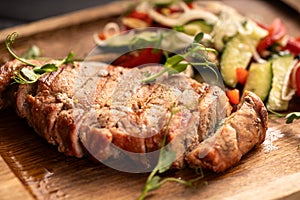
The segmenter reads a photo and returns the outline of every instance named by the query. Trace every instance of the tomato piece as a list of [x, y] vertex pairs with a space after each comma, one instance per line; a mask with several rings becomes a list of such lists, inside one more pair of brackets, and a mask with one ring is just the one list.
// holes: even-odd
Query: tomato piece
[[296, 94], [299, 98], [300, 96], [300, 66], [298, 69], [297, 67], [296, 76], [296, 90], [297, 88]]
[[287, 50], [291, 52], [291, 53], [295, 55], [300, 54], [300, 38], [295, 38], [291, 37], [291, 39], [290, 37], [285, 47], [283, 47], [283, 50]]
[[152, 24], [152, 20], [147, 13], [136, 11], [134, 11], [130, 13], [129, 16], [130, 17], [134, 18], [139, 19], [146, 22], [149, 26], [150, 25]]
[[282, 37], [286, 35], [287, 31], [287, 30], [282, 21], [278, 18], [276, 18], [272, 23], [268, 29], [268, 33], [269, 32], [267, 36], [261, 40], [257, 47], [257, 50], [260, 54], [277, 41], [281, 39]]
[[99, 39], [104, 40], [106, 39], [105, 35], [102, 33], [101, 33], [98, 35]]
[[192, 2], [191, 3], [187, 3], [187, 5], [190, 9], [194, 9], [194, 6]]
[[114, 61], [113, 62], [112, 64], [117, 66], [121, 66], [125, 67], [130, 68], [136, 67], [144, 64], [153, 63], [159, 63], [163, 54], [161, 50], [156, 50], [152, 48], [144, 48], [146, 49], [141, 49], [134, 51], [128, 53], [121, 56]]
[[236, 105], [237, 104], [240, 102], [240, 93], [238, 89], [228, 90], [230, 89], [226, 90], [226, 94], [230, 102], [231, 103]]
[[242, 68], [237, 68], [236, 71], [238, 82], [243, 85], [244, 85], [247, 79], [249, 73], [246, 69]]

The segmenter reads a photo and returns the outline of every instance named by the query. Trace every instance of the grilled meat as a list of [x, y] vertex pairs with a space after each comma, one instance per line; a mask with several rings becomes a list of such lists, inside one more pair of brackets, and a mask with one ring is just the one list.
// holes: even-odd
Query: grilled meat
[[[187, 163], [192, 167], [200, 166], [218, 172], [225, 170], [238, 162], [244, 154], [264, 140], [267, 124], [267, 113], [260, 99], [251, 93], [246, 93], [237, 111], [231, 114], [231, 107], [225, 94], [219, 87], [201, 83], [181, 75], [174, 75], [169, 78], [162, 76], [155, 83], [145, 84], [141, 82], [146, 73], [156, 73], [160, 67], [151, 66], [144, 69], [127, 69], [122, 67], [104, 66], [93, 68], [85, 66], [80, 67], [80, 63], [64, 65], [57, 71], [46, 75], [39, 79], [37, 83], [25, 85], [10, 84], [14, 71], [26, 66], [17, 61], [11, 61], [1, 67], [0, 82], [0, 108], [12, 106], [20, 117], [27, 119], [29, 125], [50, 143], [58, 146], [58, 150], [70, 156], [82, 157], [86, 153], [99, 160], [106, 160], [110, 158], [117, 158], [124, 154], [129, 154], [131, 159], [148, 166], [150, 161], [146, 153], [155, 152], [161, 148], [161, 144], [167, 128], [167, 143], [176, 153], [176, 158], [173, 164], [173, 168], [183, 168]], [[139, 153], [137, 157], [129, 153]]]
[[216, 172], [221, 172], [234, 165], [241, 159], [241, 157], [256, 145], [260, 144], [264, 141], [267, 128], [267, 112], [259, 97], [250, 92], [246, 92], [242, 102], [239, 106], [238, 110], [224, 120], [213, 136], [203, 141], [195, 148], [191, 152], [187, 153], [186, 159], [189, 164], [189, 166], [194, 168], [201, 167], [210, 169]]

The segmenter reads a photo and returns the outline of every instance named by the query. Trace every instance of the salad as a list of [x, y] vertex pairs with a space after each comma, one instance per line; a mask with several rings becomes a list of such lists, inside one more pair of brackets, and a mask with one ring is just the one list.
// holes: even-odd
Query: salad
[[[95, 42], [99, 45], [104, 45], [107, 40], [120, 32], [132, 29], [150, 27], [160, 27], [172, 29], [182, 32], [191, 37], [193, 37], [201, 32], [205, 34], [201, 43], [207, 47], [213, 48], [217, 50], [218, 54], [215, 58], [219, 70], [226, 86], [226, 93], [229, 99], [232, 104], [238, 104], [240, 97], [246, 89], [255, 93], [263, 100], [270, 111], [287, 111], [292, 98], [300, 98], [300, 37], [298, 38], [288, 35], [287, 30], [283, 22], [277, 18], [269, 25], [265, 25], [246, 17], [242, 15], [232, 8], [221, 3], [217, 2], [162, 0], [155, 1], [143, 1], [131, 8], [129, 12], [120, 17], [120, 23], [108, 23], [104, 28], [102, 32], [94, 36]], [[121, 64], [126, 67], [134, 67], [144, 63], [155, 62], [159, 61], [163, 55], [162, 53], [155, 53], [147, 48], [142, 50], [138, 50], [138, 54], [132, 55], [127, 55], [114, 64]]]

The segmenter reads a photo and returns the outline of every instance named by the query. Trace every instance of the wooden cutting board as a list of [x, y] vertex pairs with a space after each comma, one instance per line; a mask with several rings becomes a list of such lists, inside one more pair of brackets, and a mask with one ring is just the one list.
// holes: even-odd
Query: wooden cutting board
[[[30, 128], [25, 121], [17, 117], [12, 110], [1, 110], [0, 117], [0, 199], [52, 199], [137, 199], [146, 180], [148, 174], [132, 174], [120, 172], [109, 168], [102, 164], [96, 164], [86, 158], [80, 159], [65, 156], [58, 152], [56, 148], [50, 145]], [[158, 190], [151, 193], [148, 199], [275, 199], [279, 198], [290, 199], [300, 199], [300, 150], [298, 146], [300, 142], [300, 121], [287, 126], [282, 119], [271, 116], [267, 140], [264, 144], [245, 155], [238, 165], [221, 174], [217, 174], [204, 170], [204, 178], [196, 183], [196, 188], [187, 188], [175, 183], [168, 183]], [[72, 49], [77, 57], [82, 58], [90, 52], [95, 46], [92, 39], [92, 34], [99, 31], [107, 21], [118, 20], [117, 14], [121, 13], [124, 9], [123, 4], [118, 2], [105, 6], [82, 11], [21, 26], [0, 31], [0, 59], [4, 61], [9, 59], [8, 54], [2, 49], [5, 36], [14, 31], [19, 32], [21, 36], [14, 46], [16, 50], [20, 53], [33, 44], [37, 45], [42, 49], [45, 56], [60, 58], [66, 55]], [[263, 1], [224, 1], [237, 9], [242, 13], [269, 25], [274, 18], [279, 17], [284, 21], [292, 35], [300, 35], [299, 14], [287, 8], [283, 8], [280, 3]], [[192, 169], [168, 172], [165, 176], [173, 176], [185, 179], [193, 178], [197, 176]], [[300, 103], [298, 98], [292, 102], [294, 109], [300, 110]]]

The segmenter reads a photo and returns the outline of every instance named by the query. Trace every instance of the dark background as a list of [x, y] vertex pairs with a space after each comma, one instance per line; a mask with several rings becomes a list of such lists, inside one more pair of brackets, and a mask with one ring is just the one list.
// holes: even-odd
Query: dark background
[[100, 5], [106, 4], [114, 0], [0, 0], [0, 29], [2, 29], [13, 26], [17, 25], [31, 22], [37, 20], [53, 16], [59, 15], [73, 11]]

